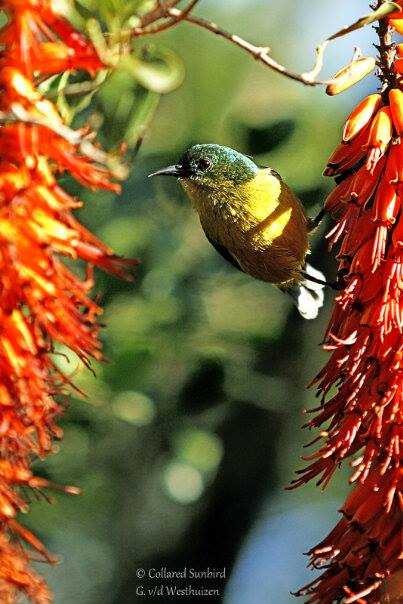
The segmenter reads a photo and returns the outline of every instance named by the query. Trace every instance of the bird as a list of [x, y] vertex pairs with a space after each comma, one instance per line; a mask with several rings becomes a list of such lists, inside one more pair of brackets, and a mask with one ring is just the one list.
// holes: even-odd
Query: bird
[[324, 301], [324, 286], [329, 285], [321, 272], [310, 265], [306, 259], [310, 252], [308, 235], [319, 224], [323, 211], [314, 219], [309, 218], [303, 205], [277, 172], [271, 168], [260, 167], [249, 157], [229, 147], [213, 144], [198, 144], [189, 148], [182, 156], [177, 164], [160, 169], [148, 176], [170, 176], [178, 179], [199, 216], [201, 225], [209, 242], [234, 267], [256, 279], [272, 284], [292, 298], [300, 314], [307, 319], [315, 319]]

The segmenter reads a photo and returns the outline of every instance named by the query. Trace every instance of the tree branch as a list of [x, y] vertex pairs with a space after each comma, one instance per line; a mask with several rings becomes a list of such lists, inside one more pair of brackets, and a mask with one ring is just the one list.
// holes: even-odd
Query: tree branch
[[[157, 9], [155, 12], [154, 18], [152, 22], [165, 18], [171, 17], [170, 19], [157, 26], [144, 28], [144, 25], [132, 29], [130, 33], [130, 37], [137, 37], [156, 34], [168, 29], [177, 24], [181, 21], [186, 19], [189, 14], [193, 9], [199, 0], [192, 0], [185, 9], [181, 10], [159, 3], [160, 5], [159, 15]], [[178, 4], [178, 2], [170, 3], [171, 4]]]
[[168, 16], [167, 11], [172, 8], [179, 4], [180, 0], [166, 0], [164, 3], [163, 0], [156, 0], [155, 7], [144, 15], [141, 19], [140, 24], [140, 29], [145, 28], [149, 25], [163, 18]]
[[[323, 85], [329, 85], [333, 80], [320, 80], [316, 79], [322, 68], [323, 64], [323, 57], [328, 41], [321, 43], [316, 50], [316, 60], [312, 70], [304, 73], [296, 73], [291, 71], [273, 59], [269, 54], [271, 48], [265, 47], [257, 46], [245, 40], [236, 34], [232, 34], [219, 27], [217, 24], [190, 14], [199, 0], [192, 0], [185, 9], [181, 10], [175, 7], [178, 2], [164, 4], [160, 1], [157, 6], [152, 12], [152, 22], [148, 19], [144, 18], [141, 27], [133, 28], [130, 33], [130, 37], [137, 37], [156, 34], [172, 27], [183, 21], [196, 25], [206, 30], [231, 42], [245, 51], [254, 58], [267, 66], [274, 71], [283, 75], [288, 78], [310, 86]], [[145, 27], [144, 24], [157, 21], [161, 19], [168, 19], [159, 25], [152, 27]]]

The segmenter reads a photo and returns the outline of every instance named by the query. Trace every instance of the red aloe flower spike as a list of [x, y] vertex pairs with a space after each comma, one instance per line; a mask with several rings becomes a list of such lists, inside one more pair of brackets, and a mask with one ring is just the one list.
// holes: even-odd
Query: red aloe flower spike
[[[20, 497], [18, 489], [24, 486], [39, 490], [58, 486], [33, 475], [29, 466], [35, 457], [43, 458], [53, 450], [53, 441], [63, 435], [55, 422], [63, 409], [53, 398], [71, 383], [55, 366], [50, 356], [57, 341], [68, 347], [88, 366], [90, 357], [102, 359], [97, 319], [102, 309], [88, 296], [93, 283], [91, 267], [83, 280], [63, 264], [61, 256], [83, 260], [120, 276], [129, 277], [128, 267], [137, 261], [121, 259], [80, 224], [70, 213], [82, 203], [65, 192], [56, 183], [55, 164], [58, 172], [67, 171], [88, 187], [119, 191], [119, 186], [110, 180], [112, 175], [105, 163], [105, 154], [89, 141], [87, 132], [68, 129], [53, 103], [42, 96], [34, 84], [36, 76], [72, 69], [84, 69], [93, 74], [104, 67], [90, 41], [76, 31], [56, 12], [50, 0], [8, 0], [1, 5], [8, 15], [8, 23], [0, 32], [0, 42], [4, 47], [0, 58], [1, 110], [10, 117], [10, 124], [0, 128], [0, 283], [0, 450], [0, 602], [15, 603], [20, 591], [37, 604], [50, 604], [51, 596], [44, 582], [30, 570], [28, 564], [34, 549], [42, 560], [53, 561], [40, 541], [17, 521], [18, 513], [27, 511], [28, 503]], [[65, 491], [73, 494], [79, 491], [73, 487], [62, 487]], [[22, 540], [27, 543], [27, 549], [13, 544]], [[91, 144], [91, 154], [86, 153]]]
[[[299, 472], [292, 486], [298, 486], [315, 477], [324, 488], [343, 459], [353, 458], [350, 482], [356, 485], [342, 508], [343, 517], [333, 531], [316, 547], [310, 551], [311, 567], [324, 570], [320, 577], [300, 591], [298, 595], [310, 595], [308, 602], [318, 604], [350, 603], [377, 604], [401, 600], [403, 589], [397, 587], [403, 571], [402, 532], [403, 494], [402, 456], [403, 376], [403, 217], [401, 203], [403, 192], [403, 146], [399, 139], [402, 130], [403, 100], [400, 81], [394, 74], [384, 88], [381, 108], [368, 119], [360, 118], [359, 107], [350, 114], [344, 133], [349, 143], [340, 144], [331, 157], [325, 175], [341, 174], [347, 167], [353, 172], [337, 185], [324, 204], [337, 223], [327, 235], [331, 246], [340, 243], [338, 258], [343, 276], [343, 290], [338, 294], [323, 346], [331, 353], [329, 360], [315, 380], [322, 403], [308, 423], [309, 427], [327, 426], [320, 434], [318, 450], [305, 458], [310, 464]], [[390, 586], [394, 585], [397, 599], [388, 601]], [[365, 163], [360, 167], [358, 163], [365, 154]], [[395, 71], [399, 71], [397, 58], [394, 62]], [[362, 105], [365, 114], [366, 101]]]

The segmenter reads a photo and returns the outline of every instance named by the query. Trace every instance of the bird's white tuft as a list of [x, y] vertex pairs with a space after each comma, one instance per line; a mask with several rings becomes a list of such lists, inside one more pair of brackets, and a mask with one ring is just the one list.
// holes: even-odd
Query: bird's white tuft
[[[299, 286], [299, 293], [296, 301], [298, 310], [303, 317], [307, 319], [313, 319], [317, 317], [319, 310], [323, 305], [324, 301], [324, 283], [318, 283], [307, 278]], [[325, 282], [326, 280], [325, 276], [318, 270], [307, 263], [305, 267], [305, 273], [309, 276], [320, 281]]]
[[302, 282], [296, 285], [292, 289], [284, 290], [291, 295], [302, 317], [306, 319], [313, 319], [317, 317], [319, 310], [323, 305], [324, 301], [324, 282], [326, 281], [325, 277], [321, 272], [310, 265], [306, 263], [304, 270], [307, 276], [309, 276], [322, 282], [323, 283], [318, 283], [307, 278]]

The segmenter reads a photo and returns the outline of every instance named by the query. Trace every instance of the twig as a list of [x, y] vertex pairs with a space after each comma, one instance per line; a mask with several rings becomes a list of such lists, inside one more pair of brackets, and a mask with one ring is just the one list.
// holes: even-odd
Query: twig
[[155, 22], [162, 18], [167, 17], [167, 11], [172, 8], [179, 4], [180, 0], [167, 0], [165, 3], [161, 0], [156, 0], [156, 4], [155, 8], [148, 12], [141, 18], [140, 25], [140, 30]]
[[186, 8], [181, 10], [175, 7], [167, 8], [167, 5], [162, 5], [162, 9], [159, 13], [155, 8], [153, 12], [153, 22], [159, 19], [171, 17], [171, 19], [155, 27], [137, 27], [132, 29], [130, 33], [130, 37], [137, 37], [156, 34], [173, 26], [182, 21], [194, 24], [204, 29], [233, 43], [267, 66], [274, 71], [294, 80], [310, 86], [325, 85], [332, 83], [332, 80], [320, 80], [316, 79], [322, 68], [323, 64], [323, 55], [328, 42], [326, 41], [319, 45], [316, 51], [316, 60], [312, 70], [301, 74], [290, 71], [287, 68], [276, 61], [269, 54], [271, 48], [254, 45], [235, 34], [232, 34], [222, 29], [216, 24], [202, 18], [196, 17], [190, 13], [199, 0], [192, 0]]
[[145, 28], [142, 26], [134, 28], [130, 31], [130, 37], [137, 37], [156, 34], [166, 30], [186, 19], [199, 0], [192, 0], [185, 9], [181, 10], [174, 8], [170, 8], [162, 7], [159, 16], [155, 18], [153, 22], [160, 19], [168, 17], [173, 17], [157, 26]]
[[317, 77], [321, 71], [323, 67], [323, 61], [325, 50], [328, 44], [328, 40], [326, 40], [317, 46], [316, 51], [316, 58], [315, 63], [312, 69], [308, 72], [302, 73], [301, 76], [304, 80], [313, 82]]
[[[94, 93], [100, 88], [101, 84], [99, 83], [88, 82], [87, 81], [70, 84], [62, 89], [63, 94], [65, 97], [76, 96], [80, 96], [85, 94]], [[51, 90], [46, 92], [46, 98], [57, 98], [60, 93], [60, 90]]]
[[[227, 32], [214, 23], [188, 14], [182, 19], [203, 28], [227, 40], [232, 42], [244, 50], [256, 59], [260, 61], [275, 71], [282, 74], [291, 79], [310, 86], [323, 85], [328, 85], [332, 80], [316, 80], [315, 77], [319, 72], [323, 62], [323, 53], [326, 45], [320, 45], [317, 50], [317, 54], [315, 64], [311, 71], [301, 74], [290, 71], [285, 67], [270, 57], [269, 53], [270, 47], [262, 47], [253, 45], [237, 35]], [[176, 16], [179, 12], [178, 9], [171, 9], [167, 12], [172, 16]]]

